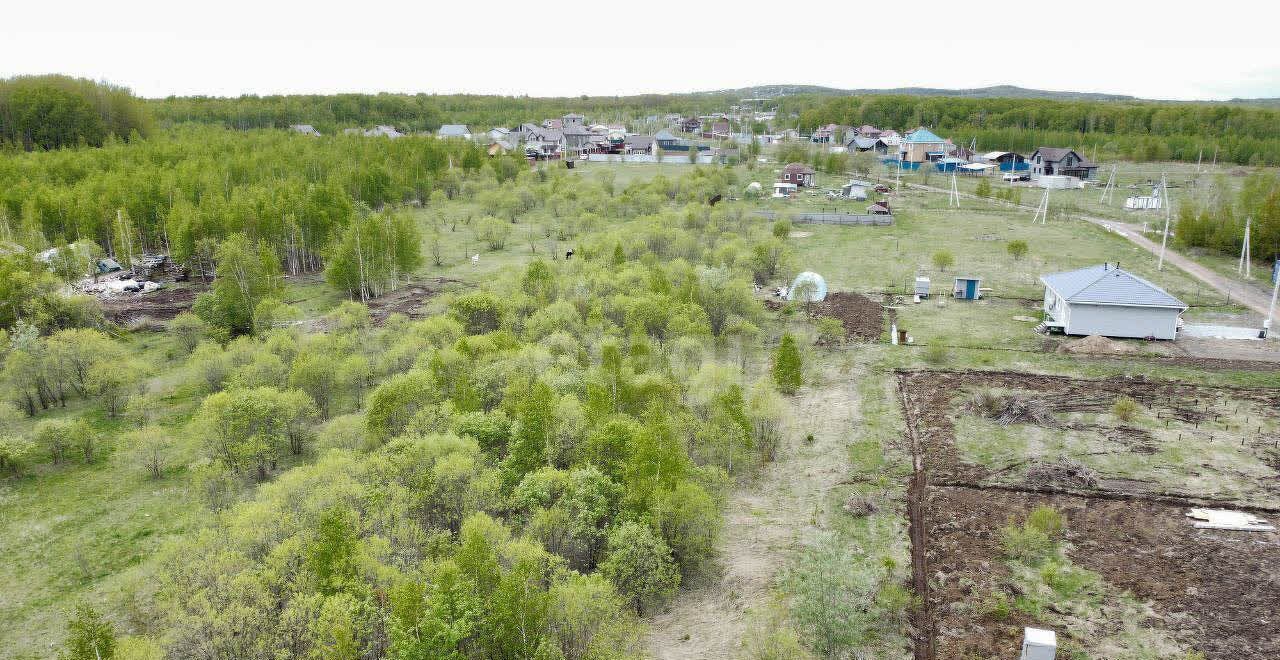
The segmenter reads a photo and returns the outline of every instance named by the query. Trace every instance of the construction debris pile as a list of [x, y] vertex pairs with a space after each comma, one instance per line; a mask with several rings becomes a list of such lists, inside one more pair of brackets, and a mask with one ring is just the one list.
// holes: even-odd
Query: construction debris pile
[[78, 286], [79, 291], [105, 299], [124, 294], [148, 294], [163, 288], [167, 283], [187, 280], [187, 271], [172, 261], [164, 254], [147, 254], [136, 260], [131, 269], [123, 269], [114, 259], [106, 258], [99, 261], [96, 276], [83, 279]]

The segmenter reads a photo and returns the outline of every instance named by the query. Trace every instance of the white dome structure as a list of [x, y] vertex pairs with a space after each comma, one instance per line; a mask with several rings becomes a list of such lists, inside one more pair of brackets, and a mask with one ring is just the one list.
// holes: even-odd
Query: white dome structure
[[798, 300], [805, 302], [799, 295], [807, 293], [807, 302], [817, 302], [825, 299], [828, 289], [824, 278], [817, 273], [806, 271], [798, 275], [787, 292], [787, 299], [793, 301]]

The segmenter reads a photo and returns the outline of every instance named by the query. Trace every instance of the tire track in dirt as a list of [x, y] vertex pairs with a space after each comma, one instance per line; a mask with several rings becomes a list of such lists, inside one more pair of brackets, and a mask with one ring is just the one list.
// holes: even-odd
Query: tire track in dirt
[[[680, 594], [668, 611], [649, 618], [645, 644], [650, 656], [667, 660], [720, 659], [736, 657], [753, 608], [766, 603], [779, 572], [784, 568], [803, 537], [820, 527], [829, 491], [845, 479], [849, 471], [848, 444], [860, 412], [856, 386], [864, 366], [857, 364], [853, 373], [827, 374], [822, 387], [805, 387], [793, 402], [791, 418], [787, 422], [778, 461], [764, 468], [756, 480], [737, 486], [725, 509], [725, 525], [718, 545], [720, 572], [703, 584]], [[842, 363], [844, 356], [835, 353], [827, 362]], [[815, 440], [810, 444], [803, 440], [811, 432]]]

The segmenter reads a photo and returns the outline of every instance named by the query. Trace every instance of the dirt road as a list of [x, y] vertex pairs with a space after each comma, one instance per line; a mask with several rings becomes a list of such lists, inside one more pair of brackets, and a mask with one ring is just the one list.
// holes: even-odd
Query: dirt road
[[[799, 539], [820, 527], [827, 492], [848, 475], [847, 446], [859, 411], [855, 377], [847, 373], [826, 379], [826, 384], [803, 390], [793, 401], [792, 417], [784, 430], [784, 446], [778, 459], [754, 481], [738, 488], [728, 503], [719, 549], [722, 573], [710, 583], [678, 596], [672, 610], [650, 618], [646, 646], [653, 657], [670, 660], [735, 658], [744, 633], [748, 627], [750, 610], [766, 601], [777, 574], [790, 559]], [[811, 432], [815, 440], [810, 444], [803, 440]]]
[[[1165, 262], [1183, 271], [1229, 297], [1231, 301], [1246, 306], [1265, 318], [1270, 302], [1270, 293], [1248, 282], [1236, 281], [1220, 274], [1169, 248], [1165, 252]], [[1160, 252], [1160, 242], [1152, 240], [1143, 235], [1139, 226], [1133, 224], [1082, 215], [1080, 219], [1111, 230], [1157, 256]]]

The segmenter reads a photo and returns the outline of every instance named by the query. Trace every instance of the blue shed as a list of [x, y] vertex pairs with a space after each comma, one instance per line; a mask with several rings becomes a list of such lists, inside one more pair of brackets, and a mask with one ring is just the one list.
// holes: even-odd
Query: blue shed
[[980, 288], [981, 278], [964, 276], [954, 278], [953, 297], [957, 299], [977, 300], [981, 298]]

